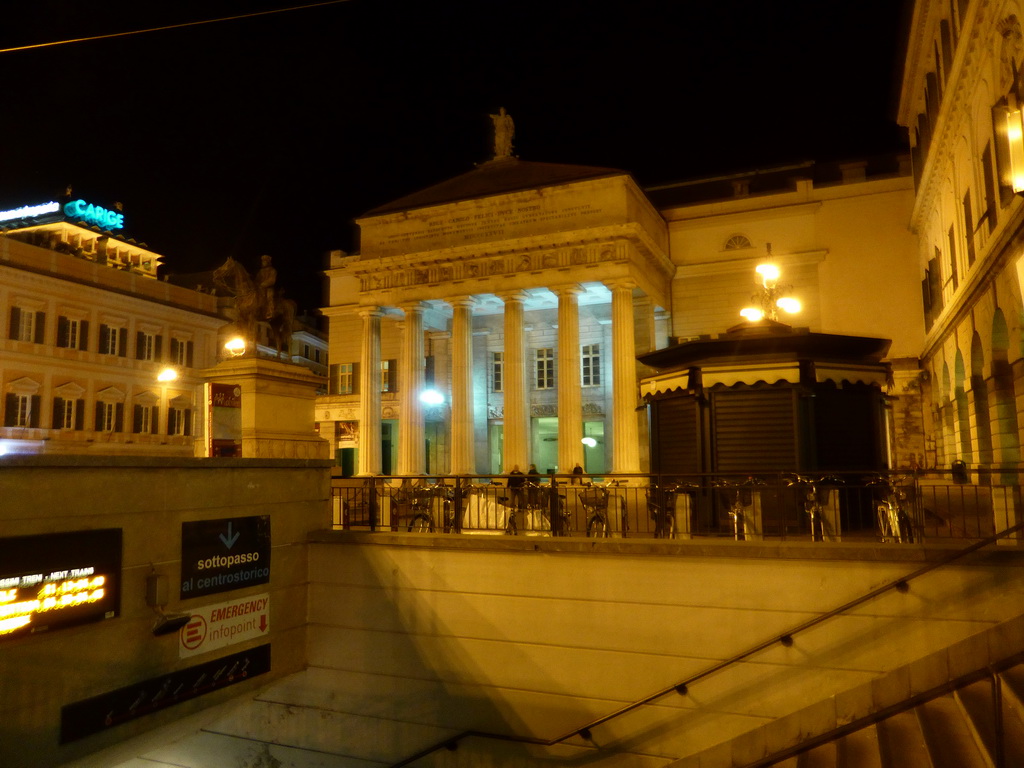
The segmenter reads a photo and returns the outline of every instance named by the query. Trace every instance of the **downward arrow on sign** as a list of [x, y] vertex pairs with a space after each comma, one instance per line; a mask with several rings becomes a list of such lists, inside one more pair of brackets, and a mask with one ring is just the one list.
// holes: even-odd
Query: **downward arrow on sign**
[[232, 536], [232, 523], [228, 523], [227, 537], [223, 534], [219, 535], [220, 540], [224, 543], [225, 547], [229, 549], [232, 548], [240, 536], [240, 532], [235, 532]]

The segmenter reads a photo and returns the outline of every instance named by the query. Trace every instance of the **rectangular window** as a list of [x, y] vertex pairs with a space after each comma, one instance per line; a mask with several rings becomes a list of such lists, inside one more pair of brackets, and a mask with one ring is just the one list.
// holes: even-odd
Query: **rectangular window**
[[988, 219], [988, 230], [991, 234], [997, 226], [997, 209], [995, 183], [992, 159], [991, 145], [986, 143], [981, 160], [984, 186], [985, 204], [986, 209], [983, 217]]
[[[947, 234], [949, 249], [949, 265], [950, 273], [949, 281], [952, 286], [952, 290], [956, 290], [958, 286], [958, 277], [955, 230], [952, 224]], [[938, 259], [942, 256], [938, 246], [935, 249], [935, 258]]]
[[503, 377], [504, 357], [503, 352], [493, 352], [491, 361], [492, 381], [492, 391], [498, 393], [503, 392]]
[[592, 344], [590, 345], [583, 345], [581, 349], [581, 382], [582, 386], [598, 386], [601, 382], [601, 369], [600, 344]]
[[60, 316], [58, 319], [57, 342], [58, 347], [70, 349], [86, 349], [87, 322], [77, 319]]
[[394, 391], [392, 377], [393, 370], [392, 369], [391, 360], [381, 360], [381, 376], [380, 380], [381, 384], [380, 389], [381, 393]]
[[116, 421], [116, 404], [107, 402], [102, 402], [97, 404], [97, 423], [96, 427], [97, 431], [107, 432], [111, 432], [115, 431]]
[[31, 396], [16, 393], [13, 397], [13, 422], [12, 426], [19, 427], [29, 427], [31, 423], [32, 410], [31, 405], [32, 405]]
[[167, 431], [168, 435], [183, 436], [187, 436], [191, 434], [191, 409], [179, 408], [170, 408], [168, 411], [168, 427]]
[[137, 332], [136, 347], [136, 359], [144, 361], [154, 361], [156, 358], [156, 337], [151, 333], [141, 332]]
[[536, 350], [536, 389], [549, 389], [554, 387], [554, 352], [553, 348], [541, 348]]
[[57, 428], [70, 430], [76, 428], [76, 405], [77, 401], [69, 399], [59, 399], [55, 407], [55, 421], [58, 421]]
[[192, 367], [193, 359], [193, 342], [172, 338], [171, 341], [171, 364], [184, 367]]
[[968, 190], [963, 199], [963, 210], [967, 252], [967, 260], [968, 266], [974, 265], [975, 257], [975, 226], [973, 217], [970, 190]]
[[347, 395], [355, 393], [354, 363], [342, 363], [337, 366], [337, 394]]
[[101, 324], [100, 328], [99, 349], [100, 353], [105, 355], [126, 356], [126, 351], [127, 329]]
[[45, 313], [26, 309], [16, 306], [12, 306], [10, 315], [9, 338], [14, 340], [38, 343], [44, 343]]
[[133, 433], [146, 434], [154, 434], [158, 423], [156, 406], [139, 405], [135, 405], [133, 411], [133, 420], [132, 429]]

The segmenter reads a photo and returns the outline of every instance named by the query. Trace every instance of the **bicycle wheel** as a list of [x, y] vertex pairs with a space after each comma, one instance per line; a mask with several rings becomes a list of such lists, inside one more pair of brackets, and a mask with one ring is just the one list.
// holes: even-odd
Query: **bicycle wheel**
[[608, 528], [606, 520], [599, 515], [595, 515], [588, 521], [587, 530], [587, 536], [595, 538], [603, 538], [608, 536]]
[[411, 520], [408, 526], [408, 531], [417, 533], [432, 532], [434, 529], [432, 521], [429, 516], [423, 513], [419, 513]]

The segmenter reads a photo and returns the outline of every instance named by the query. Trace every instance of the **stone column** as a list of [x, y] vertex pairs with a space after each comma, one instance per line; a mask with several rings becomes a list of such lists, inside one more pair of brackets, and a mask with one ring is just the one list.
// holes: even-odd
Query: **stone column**
[[580, 285], [570, 285], [551, 289], [558, 295], [558, 387], [557, 391], [558, 419], [558, 470], [563, 473], [570, 473], [576, 465], [583, 466], [584, 454], [582, 441], [583, 433], [582, 404], [580, 372], [580, 352], [578, 296], [585, 291]]
[[635, 283], [628, 280], [619, 280], [606, 284], [612, 293], [612, 380], [613, 420], [612, 471], [616, 473], [636, 473], [640, 472], [638, 421], [636, 410], [638, 395], [636, 375], [636, 357], [634, 337], [634, 315], [632, 295]]
[[504, 472], [508, 473], [516, 464], [523, 471], [529, 462], [529, 416], [527, 404], [524, 315], [525, 292], [518, 291], [497, 295], [504, 303]]
[[400, 306], [405, 316], [403, 338], [398, 380], [400, 410], [397, 473], [401, 475], [423, 474], [425, 468], [424, 417], [420, 396], [424, 388], [424, 320], [425, 303], [420, 302]]
[[451, 400], [451, 473], [455, 475], [466, 475], [476, 473], [474, 457], [474, 409], [472, 363], [472, 309], [476, 302], [470, 295], [448, 299], [453, 308], [451, 353], [452, 367]]
[[381, 352], [381, 320], [383, 313], [380, 307], [373, 306], [360, 308], [358, 312], [363, 321], [363, 334], [361, 352], [359, 377], [360, 397], [360, 420], [358, 446], [358, 475], [379, 475], [381, 471], [381, 403], [380, 380]]

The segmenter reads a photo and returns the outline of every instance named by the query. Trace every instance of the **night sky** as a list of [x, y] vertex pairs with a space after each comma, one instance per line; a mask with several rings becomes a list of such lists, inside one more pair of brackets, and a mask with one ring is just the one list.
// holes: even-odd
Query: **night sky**
[[[903, 0], [771, 0], [546, 0], [452, 2], [351, 0], [284, 13], [0, 54], [0, 78], [5, 96], [0, 128], [0, 209], [55, 199], [70, 183], [77, 196], [102, 206], [124, 203], [125, 233], [165, 256], [165, 269], [178, 273], [211, 269], [231, 254], [255, 270], [261, 253], [271, 253], [288, 293], [307, 309], [320, 306], [320, 270], [328, 249], [358, 250], [354, 218], [376, 206], [469, 170], [490, 157], [490, 115], [503, 105], [516, 120], [515, 154], [525, 160], [616, 167], [630, 172], [644, 186], [806, 159], [851, 159], [905, 148], [905, 139], [894, 123], [907, 11]], [[149, 28], [298, 5], [287, 0], [210, 0], [181, 2], [34, 0], [5, 11], [0, 48]]]

